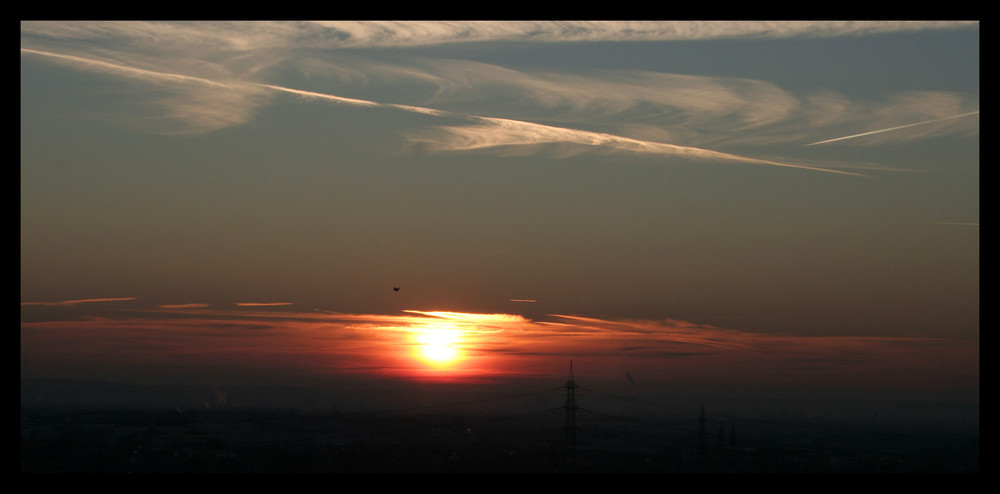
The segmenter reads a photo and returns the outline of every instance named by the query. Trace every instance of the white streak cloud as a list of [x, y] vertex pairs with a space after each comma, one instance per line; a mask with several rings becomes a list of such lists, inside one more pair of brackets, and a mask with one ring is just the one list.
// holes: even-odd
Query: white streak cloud
[[438, 151], [461, 151], [512, 146], [528, 146], [559, 143], [603, 148], [609, 150], [668, 156], [680, 156], [689, 158], [730, 161], [795, 168], [851, 175], [861, 175], [856, 173], [747, 157], [704, 149], [635, 139], [609, 134], [552, 126], [517, 120], [459, 114], [411, 105], [385, 104], [367, 100], [345, 97], [266, 84], [244, 82], [240, 83], [222, 83], [198, 77], [193, 77], [122, 66], [104, 61], [27, 49], [22, 48], [22, 52], [48, 56], [109, 72], [154, 81], [179, 81], [230, 89], [253, 87], [287, 93], [308, 99], [315, 99], [355, 106], [395, 108], [404, 111], [433, 116], [450, 116], [471, 120], [478, 125], [440, 127], [451, 139], [444, 141], [419, 136], [412, 139], [427, 145], [426, 149]]
[[855, 36], [907, 31], [958, 29], [978, 26], [978, 21], [356, 21], [270, 22], [258, 21], [236, 22], [174, 22], [118, 21], [92, 22], [26, 21], [21, 23], [21, 32], [29, 35], [69, 41], [81, 40], [126, 41], [136, 47], [159, 50], [199, 44], [217, 50], [237, 50], [282, 48], [291, 44], [313, 48], [398, 47], [435, 45], [449, 43], [526, 42], [664, 41], [733, 38], [774, 38]]
[[234, 77], [229, 80], [220, 80], [216, 77], [222, 70], [210, 69], [214, 77], [205, 77], [135, 66], [135, 59], [124, 62], [87, 56], [80, 56], [21, 47], [21, 52], [25, 54], [38, 55], [75, 68], [144, 82], [165, 93], [158, 100], [152, 99], [151, 103], [163, 109], [162, 121], [175, 123], [168, 132], [187, 133], [209, 132], [246, 123], [252, 119], [257, 108], [264, 104], [270, 92], [258, 84], [244, 82]]
[[604, 133], [599, 133], [512, 120], [480, 117], [482, 124], [474, 126], [462, 126], [438, 127], [451, 138], [437, 141], [432, 137], [411, 137], [416, 141], [422, 142], [437, 151], [463, 151], [511, 146], [535, 146], [545, 144], [572, 144], [600, 148], [613, 151], [625, 151], [643, 154], [736, 162], [794, 168], [857, 176], [865, 176], [858, 173], [747, 157], [704, 149], [628, 138]]
[[[571, 153], [599, 150], [728, 161], [826, 171], [840, 166], [806, 165], [792, 160], [752, 158], [711, 149], [803, 142], [824, 129], [926, 119], [919, 124], [885, 125], [883, 130], [812, 143], [820, 144], [907, 128], [947, 119], [941, 117], [979, 105], [961, 97], [933, 93], [905, 96], [877, 105], [851, 101], [837, 94], [795, 95], [767, 81], [632, 71], [610, 71], [581, 73], [527, 72], [478, 62], [417, 57], [387, 62], [347, 48], [393, 47], [493, 41], [557, 42], [574, 41], [654, 41], [729, 38], [848, 36], [930, 29], [958, 29], [978, 26], [977, 22], [349, 22], [21, 22], [22, 54], [37, 55], [78, 68], [150, 83], [162, 93], [149, 103], [160, 109], [159, 118], [141, 120], [145, 128], [190, 133], [208, 132], [248, 123], [278, 92], [306, 99], [371, 108], [388, 108], [431, 116], [465, 120], [470, 125], [446, 125], [409, 134], [418, 149], [435, 152], [485, 150], [526, 153], [539, 151], [541, 145]], [[405, 103], [378, 102], [387, 98], [346, 97], [346, 84], [367, 88], [402, 87], [426, 97]], [[319, 89], [297, 89], [274, 81], [291, 71], [324, 85]]]
[[882, 129], [831, 139], [816, 142], [806, 145], [809, 146], [820, 145], [835, 142], [889, 132], [935, 123], [962, 118], [973, 115], [979, 115], [979, 110], [949, 117], [940, 118]]
[[974, 22], [917, 22], [895, 21], [870, 22], [858, 21], [831, 22], [737, 21], [514, 21], [503, 22], [483, 21], [404, 22], [392, 21], [338, 21], [314, 23], [327, 31], [316, 34], [319, 39], [338, 46], [416, 46], [452, 43], [511, 41], [552, 42], [639, 41], [692, 40], [728, 38], [772, 38], [850, 36], [914, 30], [959, 28], [978, 24]]

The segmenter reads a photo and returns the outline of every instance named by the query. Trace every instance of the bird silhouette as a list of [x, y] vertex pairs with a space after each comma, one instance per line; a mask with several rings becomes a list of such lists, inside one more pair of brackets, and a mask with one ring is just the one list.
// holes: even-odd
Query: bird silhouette
[[394, 285], [393, 290], [395, 291], [399, 291], [400, 289], [400, 287], [395, 287]]

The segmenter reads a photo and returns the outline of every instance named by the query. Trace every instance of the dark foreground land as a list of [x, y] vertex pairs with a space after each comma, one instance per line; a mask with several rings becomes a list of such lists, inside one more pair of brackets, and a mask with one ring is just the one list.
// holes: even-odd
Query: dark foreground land
[[20, 469], [25, 473], [581, 473], [979, 473], [979, 430], [960, 432], [866, 424], [823, 424], [749, 420], [703, 425], [695, 415], [691, 420], [636, 420], [617, 417], [579, 417], [574, 448], [562, 415], [480, 416], [397, 414], [361, 414], [292, 410], [234, 409], [186, 410], [43, 408], [21, 408]]

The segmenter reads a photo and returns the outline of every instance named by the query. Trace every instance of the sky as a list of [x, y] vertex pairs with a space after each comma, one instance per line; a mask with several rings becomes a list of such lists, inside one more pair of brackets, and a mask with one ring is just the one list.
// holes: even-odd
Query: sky
[[[897, 399], [972, 403], [978, 420], [979, 354], [979, 23], [975, 22], [492, 21], [170, 22], [23, 21], [21, 26], [20, 207], [21, 378], [86, 379], [142, 383], [245, 384], [388, 383], [450, 382], [515, 390], [564, 384], [572, 360], [577, 379], [653, 399], [737, 401], [736, 395], [837, 400]], [[362, 392], [343, 399], [361, 408]]]

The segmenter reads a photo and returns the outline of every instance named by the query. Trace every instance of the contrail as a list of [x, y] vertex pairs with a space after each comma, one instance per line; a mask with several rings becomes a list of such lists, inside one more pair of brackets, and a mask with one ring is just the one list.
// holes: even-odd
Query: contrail
[[454, 149], [470, 149], [494, 147], [505, 145], [555, 143], [572, 143], [641, 153], [667, 155], [683, 155], [703, 159], [714, 159], [801, 169], [856, 176], [868, 177], [859, 173], [760, 159], [720, 152], [702, 148], [677, 145], [653, 141], [647, 141], [610, 134], [539, 124], [525, 121], [470, 115], [461, 115], [465, 118], [481, 124], [481, 128], [461, 127], [448, 127], [444, 129], [466, 139], [465, 145]]
[[208, 79], [180, 74], [162, 72], [121, 65], [99, 60], [26, 48], [21, 48], [21, 52], [29, 53], [61, 59], [66, 61], [99, 67], [111, 72], [142, 79], [149, 79], [168, 80], [180, 82], [194, 82], [222, 88], [232, 88], [232, 85]]
[[899, 126], [883, 129], [847, 136], [806, 144], [806, 146], [811, 146], [824, 144], [844, 140], [893, 131], [937, 122], [961, 118], [980, 113], [980, 110], [975, 111], [949, 117], [935, 119]]
[[[699, 148], [629, 138], [615, 135], [540, 124], [525, 121], [456, 113], [429, 108], [356, 99], [262, 83], [240, 82], [225, 83], [203, 78], [136, 68], [98, 60], [31, 49], [21, 48], [22, 52], [51, 57], [98, 67], [107, 71], [138, 78], [191, 82], [232, 89], [252, 87], [287, 93], [310, 99], [316, 99], [357, 106], [376, 108], [393, 108], [404, 111], [440, 117], [452, 117], [468, 120], [487, 127], [490, 134], [509, 134], [515, 137], [515, 142], [484, 143], [480, 141], [473, 147], [493, 147], [499, 145], [551, 143], [562, 142], [604, 147], [641, 153], [669, 155], [684, 155], [705, 159], [718, 159], [857, 176], [867, 176], [859, 173], [752, 158]], [[469, 136], [477, 132], [452, 127], [448, 130]]]

